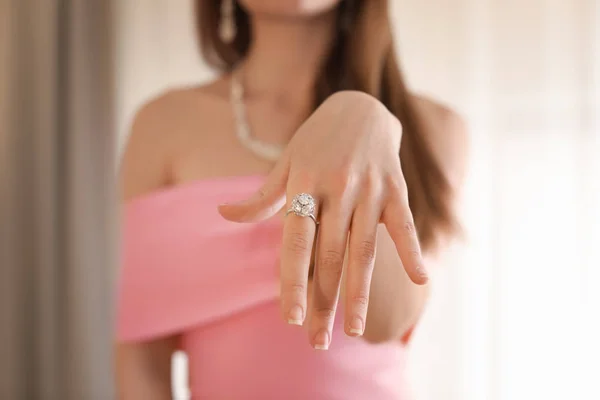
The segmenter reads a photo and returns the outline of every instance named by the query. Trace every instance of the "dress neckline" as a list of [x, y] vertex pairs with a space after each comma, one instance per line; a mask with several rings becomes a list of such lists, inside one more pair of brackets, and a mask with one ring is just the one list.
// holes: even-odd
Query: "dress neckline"
[[125, 206], [128, 208], [138, 204], [147, 202], [154, 199], [167, 198], [181, 193], [211, 186], [215, 189], [228, 185], [237, 184], [257, 184], [261, 183], [266, 179], [266, 175], [260, 174], [251, 174], [249, 175], [241, 175], [221, 176], [202, 178], [196, 179], [158, 188], [149, 192], [135, 196], [125, 202]]

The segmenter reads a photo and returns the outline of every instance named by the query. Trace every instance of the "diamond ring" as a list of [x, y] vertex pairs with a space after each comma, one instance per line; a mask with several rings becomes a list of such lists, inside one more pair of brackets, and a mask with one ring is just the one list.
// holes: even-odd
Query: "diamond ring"
[[285, 214], [286, 216], [291, 213], [301, 217], [309, 217], [317, 224], [318, 224], [317, 220], [314, 214], [315, 213], [316, 203], [315, 199], [309, 194], [301, 193], [293, 197], [290, 207]]

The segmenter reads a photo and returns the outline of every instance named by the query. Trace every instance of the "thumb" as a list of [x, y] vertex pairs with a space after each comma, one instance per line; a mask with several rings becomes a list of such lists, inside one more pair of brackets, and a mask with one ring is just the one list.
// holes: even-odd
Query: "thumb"
[[228, 204], [223, 204], [218, 207], [219, 213], [226, 219], [235, 222], [255, 222], [267, 219], [273, 216], [284, 206], [286, 189], [289, 169], [289, 162], [287, 160], [280, 160], [268, 176], [266, 181], [257, 192], [247, 199], [236, 203]]

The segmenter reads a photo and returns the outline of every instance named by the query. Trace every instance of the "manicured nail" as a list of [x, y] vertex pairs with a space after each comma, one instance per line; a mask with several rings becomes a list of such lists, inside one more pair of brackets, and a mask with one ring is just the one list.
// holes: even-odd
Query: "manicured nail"
[[349, 325], [349, 333], [352, 335], [361, 336], [363, 333], [363, 324], [361, 319], [357, 317], [354, 317], [351, 321]]
[[296, 305], [291, 308], [291, 309], [288, 315], [288, 322], [289, 324], [302, 326], [303, 325], [304, 315], [303, 311], [301, 307], [297, 305]]
[[330, 343], [330, 339], [329, 334], [327, 330], [320, 330], [314, 338], [314, 343], [313, 345], [314, 349], [319, 350], [328, 350], [329, 345]]

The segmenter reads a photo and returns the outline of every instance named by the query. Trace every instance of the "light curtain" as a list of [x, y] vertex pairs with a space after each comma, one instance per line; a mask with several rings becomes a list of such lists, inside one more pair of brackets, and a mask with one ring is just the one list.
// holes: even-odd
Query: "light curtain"
[[[468, 119], [471, 134], [469, 174], [461, 207], [468, 238], [467, 242], [448, 251], [446, 264], [437, 272], [431, 301], [416, 333], [410, 351], [410, 373], [416, 400], [443, 400], [597, 399], [599, 388], [592, 383], [594, 365], [600, 357], [594, 334], [598, 329], [600, 273], [600, 221], [599, 46], [598, 31], [600, 24], [598, 4], [596, 0], [433, 0], [427, 1], [399, 0], [391, 1], [400, 54], [414, 90], [451, 104]], [[173, 84], [197, 83], [211, 78], [211, 72], [198, 62], [189, 0], [119, 1], [117, 31], [120, 45], [118, 63], [120, 149], [126, 138], [126, 129], [135, 108], [147, 97]], [[180, 391], [185, 376], [177, 362], [176, 380]]]
[[542, 0], [521, 1], [503, 0], [438, 1], [427, 5], [439, 11], [432, 15], [408, 1], [400, 1], [397, 8], [404, 57], [418, 89], [443, 97], [467, 115], [471, 129], [471, 163], [463, 210], [469, 240], [438, 278], [432, 302], [416, 337], [412, 355], [415, 390], [423, 399], [594, 399], [600, 397], [598, 385], [593, 384], [594, 361], [599, 355], [597, 339], [600, 310], [599, 286], [600, 200], [600, 150], [599, 97], [600, 57], [598, 27], [600, 23], [598, 4], [595, 0], [562, 1]]
[[31, 1], [9, 0], [0, 2], [0, 306], [0, 398], [14, 400], [109, 400], [114, 398], [112, 368], [112, 272], [111, 265], [115, 265], [114, 152], [112, 45], [111, 3], [61, 0]]

